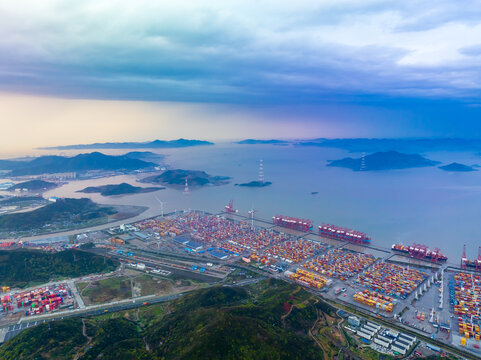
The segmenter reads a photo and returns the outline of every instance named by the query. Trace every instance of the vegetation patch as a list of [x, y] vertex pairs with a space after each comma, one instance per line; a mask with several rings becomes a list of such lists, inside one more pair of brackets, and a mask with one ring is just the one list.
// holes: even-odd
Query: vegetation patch
[[55, 253], [48, 253], [40, 251], [19, 249], [20, 250], [0, 251], [0, 279], [2, 279], [2, 285], [13, 287], [25, 287], [37, 283], [44, 283], [54, 279], [73, 277], [78, 277], [94, 273], [99, 273], [112, 271], [119, 265], [116, 261], [97, 255], [91, 253], [73, 249]]
[[59, 199], [55, 202], [35, 210], [29, 212], [8, 214], [0, 216], [0, 232], [17, 232], [37, 230], [44, 228], [48, 228], [53, 230], [71, 226], [79, 226], [93, 220], [105, 219], [117, 212], [111, 207], [100, 206], [88, 199], [67, 199]]

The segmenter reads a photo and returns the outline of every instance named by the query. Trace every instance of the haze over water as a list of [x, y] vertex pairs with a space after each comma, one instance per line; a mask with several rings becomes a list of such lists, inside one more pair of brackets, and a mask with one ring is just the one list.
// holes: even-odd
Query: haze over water
[[[276, 214], [308, 218], [314, 222], [316, 228], [322, 222], [348, 227], [368, 233], [374, 246], [389, 247], [394, 243], [410, 244], [414, 242], [427, 245], [431, 248], [439, 247], [449, 258], [449, 263], [458, 263], [463, 243], [467, 244], [468, 258], [476, 258], [481, 232], [481, 223], [479, 219], [481, 207], [481, 172], [449, 173], [434, 167], [368, 172], [356, 172], [342, 168], [326, 167], [327, 160], [359, 155], [342, 150], [325, 148], [259, 145], [218, 144], [213, 146], [176, 149], [152, 150], [165, 155], [169, 167], [193, 170], [204, 170], [211, 175], [223, 175], [233, 177], [229, 185], [191, 189], [190, 195], [186, 197], [181, 189], [167, 189], [153, 193], [115, 197], [103, 197], [97, 194], [83, 194], [76, 191], [92, 185], [119, 183], [125, 181], [135, 184], [136, 176], [126, 176], [74, 182], [49, 192], [44, 196], [89, 197], [102, 203], [144, 205], [153, 207], [146, 215], [160, 214], [160, 206], [157, 199], [166, 202], [164, 210], [197, 209], [218, 213], [232, 198], [235, 207], [244, 216], [252, 206], [258, 211], [257, 216], [263, 219], [269, 219]], [[423, 154], [430, 159], [440, 161], [445, 164], [455, 161], [467, 164], [481, 163], [480, 158], [470, 153], [445, 153], [438, 152]], [[257, 180], [260, 158], [264, 161], [265, 180], [274, 182], [271, 186], [264, 188], [251, 188], [235, 186], [234, 184]], [[114, 154], [127, 151], [101, 151]]]

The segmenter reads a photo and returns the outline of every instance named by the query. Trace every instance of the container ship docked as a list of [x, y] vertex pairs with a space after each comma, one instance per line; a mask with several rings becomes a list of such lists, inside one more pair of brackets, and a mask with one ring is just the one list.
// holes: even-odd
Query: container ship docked
[[392, 244], [392, 251], [397, 252], [410, 256], [410, 257], [433, 262], [446, 262], [448, 258], [439, 251], [441, 250], [437, 248], [433, 250], [428, 249], [425, 245], [418, 244], [408, 245], [410, 246], [399, 244]]
[[299, 231], [311, 231], [313, 227], [311, 220], [305, 219], [301, 219], [293, 217], [284, 216], [280, 215], [275, 215], [277, 216], [273, 216], [273, 223], [276, 225]]
[[363, 245], [369, 245], [371, 241], [370, 237], [366, 233], [350, 229], [329, 224], [322, 223], [318, 228], [319, 230], [319, 235], [325, 237], [336, 240], [345, 241]]

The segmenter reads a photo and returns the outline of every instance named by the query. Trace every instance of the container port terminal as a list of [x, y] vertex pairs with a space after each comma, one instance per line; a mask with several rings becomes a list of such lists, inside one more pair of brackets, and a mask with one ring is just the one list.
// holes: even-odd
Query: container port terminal
[[[315, 227], [311, 221], [277, 214], [270, 221], [257, 218], [254, 211], [245, 216], [236, 211], [231, 201], [219, 214], [212, 215], [201, 211], [177, 212], [142, 220], [101, 231], [79, 234], [76, 238], [95, 243], [96, 247], [89, 250], [120, 261], [122, 267], [159, 276], [169, 277], [173, 273], [197, 278], [208, 284], [221, 283], [236, 269], [249, 270], [261, 276], [274, 277], [303, 286], [345, 312], [359, 318], [359, 324], [355, 321], [349, 322], [349, 329], [364, 343], [382, 353], [403, 356], [422, 345], [434, 354], [442, 349], [463, 354], [467, 358], [480, 357], [481, 292], [481, 255], [475, 260], [468, 260], [464, 253], [459, 267], [451, 266], [439, 249], [430, 250], [419, 244], [405, 245], [395, 244], [390, 250], [375, 246], [367, 234], [357, 230], [326, 224]], [[39, 290], [40, 298], [9, 290], [1, 294], [0, 340], [5, 340], [40, 320], [49, 320], [82, 314], [88, 311], [103, 311], [119, 304], [109, 304], [95, 308], [81, 306], [82, 301], [75, 288], [76, 281], [69, 281], [44, 295]], [[13, 313], [17, 314], [15, 325], [6, 321]], [[18, 242], [1, 245], [6, 249], [18, 247]], [[63, 248], [55, 243], [47, 245], [59, 251]], [[25, 244], [21, 246], [46, 246], [39, 244]], [[135, 306], [143, 305], [143, 301], [137, 300]], [[124, 302], [132, 306], [132, 299]], [[256, 279], [246, 279], [247, 283]]]

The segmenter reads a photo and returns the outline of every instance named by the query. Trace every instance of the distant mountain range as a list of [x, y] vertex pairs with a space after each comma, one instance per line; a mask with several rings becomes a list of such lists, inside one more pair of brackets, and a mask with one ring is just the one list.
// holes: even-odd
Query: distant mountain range
[[131, 149], [164, 148], [177, 148], [197, 146], [208, 145], [213, 145], [213, 143], [208, 141], [196, 140], [191, 140], [180, 138], [181, 139], [167, 141], [165, 140], [156, 140], [149, 142], [112, 142], [104, 143], [82, 144], [61, 146], [41, 148], [44, 149], [68, 150], [89, 149]]
[[121, 170], [130, 171], [158, 166], [157, 164], [130, 157], [128, 154], [117, 156], [106, 155], [98, 152], [82, 154], [73, 157], [55, 156], [43, 156], [26, 161], [21, 161], [7, 160], [0, 163], [0, 170], [10, 170], [6, 176], [13, 176], [36, 175], [48, 173], [55, 173], [74, 172], [94, 170]]
[[320, 138], [315, 139], [297, 140], [288, 140], [274, 139], [266, 140], [248, 139], [236, 142], [239, 144], [262, 144], [285, 145], [292, 144], [295, 146], [309, 146], [346, 149], [351, 152], [374, 152], [394, 150], [401, 152], [407, 152], [416, 153], [432, 151], [481, 151], [481, 139], [449, 138], [340, 138], [336, 139]]
[[354, 152], [374, 152], [394, 150], [396, 151], [413, 152], [444, 151], [481, 151], [481, 139], [447, 138], [370, 138], [332, 139], [320, 138], [318, 139], [306, 140], [295, 142], [294, 145], [299, 146], [313, 146], [322, 147], [339, 148]]
[[247, 139], [246, 140], [238, 141], [237, 144], [264, 144], [281, 145], [285, 145], [289, 144], [289, 142], [285, 140], [272, 139], [268, 140], [267, 140]]
[[354, 171], [368, 171], [385, 170], [402, 169], [433, 166], [439, 164], [439, 162], [427, 159], [418, 154], [406, 154], [395, 151], [389, 151], [385, 152], [379, 152], [364, 156], [364, 160], [362, 158], [353, 158], [349, 157], [338, 160], [334, 160], [327, 164], [327, 166], [334, 167], [341, 167], [348, 168]]

